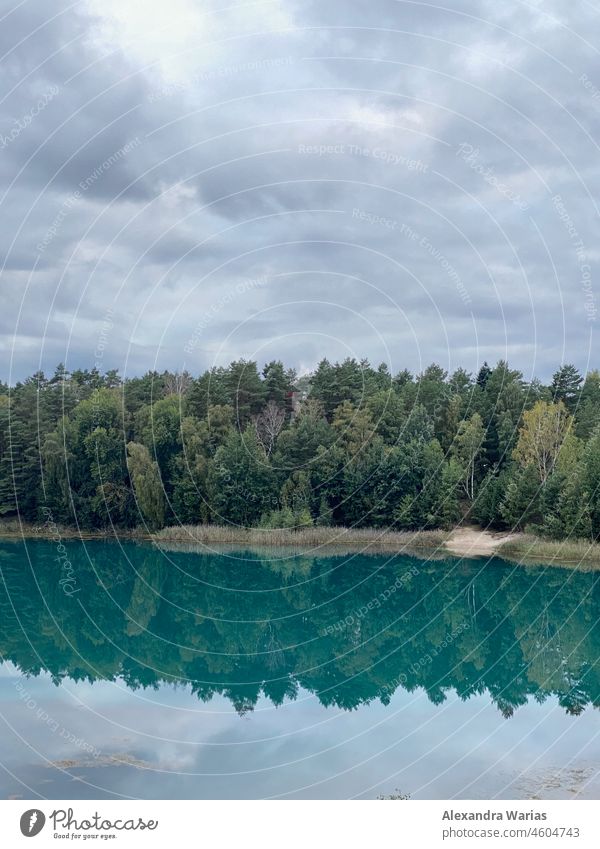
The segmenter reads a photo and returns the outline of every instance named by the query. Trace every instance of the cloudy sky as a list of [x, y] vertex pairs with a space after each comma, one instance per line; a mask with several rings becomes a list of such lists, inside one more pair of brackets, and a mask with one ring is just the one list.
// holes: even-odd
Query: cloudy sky
[[417, 371], [435, 360], [450, 369], [506, 358], [525, 372], [547, 378], [563, 360], [586, 368], [600, 365], [594, 334], [600, 297], [597, 199], [600, 191], [600, 13], [591, 2], [463, 0], [447, 6], [400, 0], [282, 0], [230, 3], [219, 0], [54, 0], [5, 0], [0, 5], [0, 217], [2, 379], [13, 382], [41, 367], [51, 373], [54, 366], [116, 368], [128, 376], [152, 368], [201, 370], [242, 356], [262, 362], [277, 357], [304, 371], [325, 355], [335, 360], [350, 355]]

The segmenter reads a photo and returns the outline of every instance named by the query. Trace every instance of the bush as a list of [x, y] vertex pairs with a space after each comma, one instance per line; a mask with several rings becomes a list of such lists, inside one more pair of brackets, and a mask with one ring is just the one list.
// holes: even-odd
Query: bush
[[295, 511], [288, 507], [284, 508], [267, 512], [260, 519], [259, 527], [265, 529], [291, 529], [311, 527], [314, 524], [309, 510], [305, 508]]

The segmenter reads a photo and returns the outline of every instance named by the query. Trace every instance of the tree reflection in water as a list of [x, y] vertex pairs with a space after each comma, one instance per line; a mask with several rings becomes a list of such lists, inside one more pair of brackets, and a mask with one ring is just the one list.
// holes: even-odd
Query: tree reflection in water
[[270, 561], [265, 553], [215, 554], [158, 549], [133, 543], [65, 542], [79, 591], [70, 597], [62, 591], [54, 543], [37, 540], [24, 544], [3, 542], [0, 546], [0, 654], [29, 675], [48, 670], [54, 680], [124, 680], [131, 689], [170, 683], [187, 684], [202, 701], [223, 693], [241, 714], [251, 711], [262, 693], [276, 705], [296, 697], [299, 686], [315, 694], [323, 705], [350, 710], [378, 699], [386, 705], [397, 688], [424, 689], [432, 703], [441, 704], [452, 689], [463, 699], [485, 691], [506, 718], [531, 697], [540, 702], [554, 694], [567, 713], [578, 714], [588, 705], [600, 705], [600, 642], [598, 577], [594, 574], [552, 568], [515, 566], [502, 561], [425, 560], [406, 556], [358, 555], [277, 556]]

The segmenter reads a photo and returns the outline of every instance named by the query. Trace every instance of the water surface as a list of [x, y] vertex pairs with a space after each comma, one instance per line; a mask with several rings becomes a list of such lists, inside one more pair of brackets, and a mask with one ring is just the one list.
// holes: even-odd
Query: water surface
[[598, 575], [554, 568], [517, 566], [498, 559], [423, 559], [407, 556], [226, 552], [159, 551], [148, 544], [65, 541], [63, 550], [48, 541], [0, 542], [0, 713], [3, 723], [0, 750], [0, 795], [4, 797], [89, 798], [370, 798], [399, 789], [415, 798], [598, 798], [600, 794], [600, 643]]

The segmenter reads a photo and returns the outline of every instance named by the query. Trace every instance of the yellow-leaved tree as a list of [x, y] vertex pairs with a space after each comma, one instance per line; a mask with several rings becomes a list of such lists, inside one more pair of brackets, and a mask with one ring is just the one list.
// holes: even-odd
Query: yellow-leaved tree
[[539, 400], [532, 408], [524, 412], [517, 445], [513, 453], [514, 458], [524, 467], [533, 466], [537, 471], [541, 485], [545, 483], [555, 466], [565, 439], [570, 433], [573, 420], [562, 401], [554, 403]]

